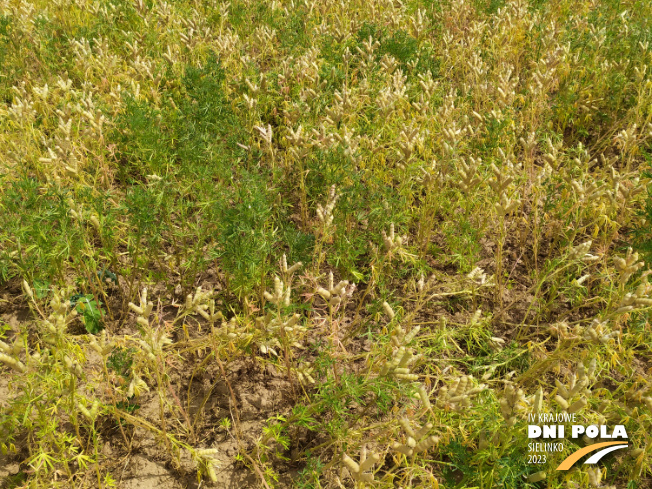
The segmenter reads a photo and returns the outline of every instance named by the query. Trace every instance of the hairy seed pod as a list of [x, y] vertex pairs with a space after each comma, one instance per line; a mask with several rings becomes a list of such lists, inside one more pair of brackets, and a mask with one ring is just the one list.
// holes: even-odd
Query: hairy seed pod
[[34, 298], [33, 292], [26, 280], [23, 280], [22, 285], [24, 291], [33, 302]]
[[567, 413], [572, 414], [580, 410], [585, 407], [588, 403], [588, 401], [584, 398], [581, 399], [575, 402], [569, 407], [568, 406]]
[[345, 453], [342, 458], [343, 463], [345, 464], [350, 471], [356, 473], [356, 474], [360, 471], [360, 467], [358, 463], [357, 463], [352, 459]]
[[559, 404], [562, 409], [567, 410], [569, 406], [568, 402], [563, 398], [559, 395], [556, 395], [554, 399]]
[[26, 370], [25, 366], [18, 360], [8, 356], [0, 352], [0, 362], [4, 363], [15, 370], [23, 374]]
[[545, 479], [546, 479], [547, 475], [545, 471], [541, 471], [535, 473], [528, 476], [527, 479], [529, 482], [534, 483], [539, 482]]
[[395, 314], [393, 310], [390, 305], [386, 302], [383, 302], [382, 306], [386, 314], [389, 316], [390, 320], [394, 318], [395, 316]]
[[431, 409], [431, 406], [428, 394], [424, 385], [420, 385], [418, 389], [418, 394], [422, 402], [427, 409]]

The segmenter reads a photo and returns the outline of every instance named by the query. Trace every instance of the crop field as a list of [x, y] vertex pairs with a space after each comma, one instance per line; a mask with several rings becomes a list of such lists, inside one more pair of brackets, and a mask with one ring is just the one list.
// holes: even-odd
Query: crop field
[[625, 489], [652, 488], [652, 11], [650, 0], [32, 0], [0, 0], [0, 488], [253, 489], [388, 488]]

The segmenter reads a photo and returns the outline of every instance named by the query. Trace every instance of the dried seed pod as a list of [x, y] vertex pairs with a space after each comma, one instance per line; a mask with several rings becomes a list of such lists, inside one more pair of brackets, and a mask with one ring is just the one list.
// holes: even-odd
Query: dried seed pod
[[145, 382], [139, 376], [134, 373], [131, 381], [128, 387], [127, 393], [127, 397], [131, 397], [134, 396], [138, 397], [143, 391], [149, 392], [149, 388]]
[[482, 384], [476, 387], [472, 387], [473, 376], [463, 376], [455, 379], [452, 383], [449, 388], [445, 386], [440, 390], [437, 400], [438, 404], [455, 411], [461, 411], [471, 405], [471, 398], [486, 389], [486, 385]]
[[508, 427], [514, 426], [517, 421], [517, 414], [523, 411], [526, 405], [525, 396], [523, 390], [521, 389], [516, 390], [512, 383], [506, 383], [503, 397], [500, 402], [501, 413]]
[[417, 392], [420, 399], [423, 404], [427, 409], [431, 409], [431, 405], [428, 392], [423, 384], [420, 384]]
[[534, 483], [539, 482], [545, 479], [546, 479], [547, 475], [545, 471], [540, 471], [535, 473], [528, 476], [527, 478], [528, 482]]
[[215, 470], [215, 468], [219, 466], [217, 460], [210, 456], [218, 453], [218, 449], [212, 448], [210, 449], [201, 449], [197, 450], [193, 453], [193, 457], [195, 460], [200, 470], [206, 473], [211, 481], [213, 483], [217, 482], [217, 476]]
[[9, 356], [3, 353], [0, 353], [0, 361], [15, 370], [21, 373], [25, 373], [26, 369], [25, 365], [17, 359]]
[[532, 404], [533, 411], [536, 415], [542, 412], [543, 398], [543, 390], [540, 386], [539, 388], [535, 394]]
[[383, 302], [382, 306], [386, 314], [389, 316], [390, 320], [392, 320], [395, 316], [394, 310], [391, 307], [387, 302]]
[[591, 324], [583, 328], [578, 328], [577, 332], [585, 339], [598, 343], [606, 344], [613, 339], [619, 336], [620, 332], [618, 331], [611, 331], [609, 330], [607, 321], [601, 321], [596, 318]]
[[269, 148], [271, 148], [273, 136], [273, 131], [271, 125], [269, 123], [267, 127], [257, 126], [254, 127], [259, 133], [261, 137], [267, 144]]
[[638, 260], [639, 256], [637, 252], [633, 252], [632, 248], [629, 247], [625, 258], [618, 257], [614, 257], [614, 264], [620, 274], [619, 281], [622, 284], [626, 283], [633, 274], [637, 272], [640, 268], [644, 266], [644, 262], [639, 262]]
[[274, 292], [272, 293], [265, 291], [264, 294], [265, 299], [272, 303], [276, 305], [282, 305], [286, 307], [290, 305], [291, 288], [289, 284], [286, 286], [278, 276], [274, 276]]
[[114, 349], [115, 345], [114, 341], [107, 340], [107, 334], [106, 330], [102, 330], [99, 336], [99, 342], [96, 336], [91, 337], [89, 344], [92, 349], [102, 356], [106, 356]]
[[486, 274], [482, 268], [476, 267], [468, 274], [467, 273], [467, 278], [471, 280], [475, 285], [480, 286], [488, 286], [493, 285], [493, 276], [487, 278]]
[[435, 436], [427, 436], [433, 426], [430, 422], [420, 427], [415, 431], [412, 427], [410, 421], [406, 418], [400, 418], [399, 422], [406, 434], [406, 439], [405, 443], [393, 442], [392, 448], [402, 454], [408, 456], [412, 456], [427, 450], [439, 442], [439, 437]]
[[397, 236], [395, 233], [394, 223], [390, 223], [390, 228], [389, 235], [383, 229], [382, 235], [385, 248], [388, 253], [391, 253], [395, 251], [400, 251], [403, 245], [407, 240], [406, 236]]
[[78, 410], [88, 419], [92, 421], [93, 420], [90, 412], [80, 403], [78, 403], [77, 406]]
[[287, 259], [285, 254], [283, 254], [280, 262], [280, 266], [281, 270], [286, 276], [290, 276], [291, 275], [302, 266], [303, 266], [303, 262], [298, 262], [289, 267], [288, 267], [287, 263]]
[[479, 167], [482, 161], [478, 157], [477, 161], [474, 157], [469, 157], [469, 161], [468, 165], [463, 159], [459, 161], [460, 168], [458, 168], [458, 178], [456, 179], [457, 183], [461, 190], [468, 194], [482, 181], [476, 174]]
[[394, 328], [391, 333], [391, 341], [392, 345], [398, 348], [402, 347], [406, 347], [417, 335], [421, 328], [419, 325], [415, 327], [407, 334], [404, 329], [400, 324], [396, 324]]
[[[554, 399], [564, 411], [572, 414], [584, 408], [588, 403], [585, 396], [590, 394], [589, 385], [591, 381], [591, 377], [595, 371], [596, 365], [594, 361], [590, 361], [587, 369], [581, 362], [571, 376], [568, 385], [564, 385], [558, 380], [555, 381], [558, 393]], [[578, 400], [573, 402], [573, 398]]]
[[315, 383], [315, 379], [311, 375], [314, 369], [306, 364], [302, 362], [296, 370], [297, 376], [301, 382], [313, 384]]
[[601, 486], [602, 474], [602, 470], [598, 467], [593, 467], [586, 470], [589, 477], [589, 481], [592, 486], [596, 487], [596, 488]]
[[99, 402], [96, 400], [94, 400], [90, 410], [85, 407], [84, 405], [79, 402], [77, 403], [77, 407], [84, 417], [91, 421], [95, 420], [97, 416], [99, 408]]
[[577, 259], [581, 260], [588, 255], [588, 252], [592, 244], [592, 240], [590, 240], [571, 248], [569, 255], [570, 260], [575, 260]]
[[339, 306], [344, 300], [349, 298], [355, 289], [355, 284], [352, 285], [346, 280], [341, 281], [334, 285], [334, 280], [332, 272], [329, 272], [328, 289], [321, 287], [317, 287], [315, 291], [318, 294], [333, 307]]
[[494, 206], [499, 216], [504, 216], [508, 215], [512, 213], [520, 206], [521, 202], [519, 199], [512, 199], [506, 196], [506, 194], [502, 194], [499, 202], [495, 203]]
[[83, 371], [79, 363], [71, 358], [67, 355], [64, 355], [63, 360], [66, 367], [69, 372], [80, 378], [83, 376]]
[[381, 369], [380, 374], [382, 376], [391, 376], [397, 379], [405, 381], [414, 381], [418, 380], [418, 375], [410, 373], [410, 365], [416, 363], [421, 357], [421, 355], [414, 355], [411, 350], [409, 350], [404, 347], [401, 347], [393, 352], [392, 360], [386, 362]]
[[629, 453], [630, 456], [634, 458], [637, 458], [642, 455], [645, 451], [643, 448], [636, 448]]
[[358, 463], [345, 453], [342, 456], [342, 463], [346, 468], [353, 479], [360, 482], [374, 482], [374, 474], [366, 472], [371, 469], [380, 459], [380, 455], [373, 452], [369, 455], [367, 454], [367, 450], [364, 445], [361, 449], [360, 462]]
[[19, 343], [20, 342], [16, 341], [12, 344], [10, 345], [0, 340], [0, 350], [8, 355], [12, 355], [15, 356], [19, 355], [23, 348]]
[[136, 305], [130, 301], [128, 305], [130, 309], [138, 315], [137, 322], [146, 328], [149, 326], [148, 318], [153, 308], [153, 303], [147, 300], [147, 288], [144, 288], [141, 293], [140, 300], [140, 306], [136, 306]]
[[571, 414], [575, 413], [584, 408], [588, 403], [588, 401], [584, 398], [582, 398], [572, 404], [571, 406], [567, 408], [567, 413]]
[[340, 196], [336, 191], [336, 187], [334, 184], [331, 188], [325, 205], [323, 206], [320, 204], [317, 205], [317, 214], [318, 218], [322, 223], [324, 229], [324, 233], [326, 234], [331, 231], [332, 224], [333, 220], [333, 211], [336, 203]]
[[26, 280], [23, 280], [22, 285], [22, 287], [25, 293], [29, 298], [30, 300], [34, 301], [34, 297], [33, 292]]

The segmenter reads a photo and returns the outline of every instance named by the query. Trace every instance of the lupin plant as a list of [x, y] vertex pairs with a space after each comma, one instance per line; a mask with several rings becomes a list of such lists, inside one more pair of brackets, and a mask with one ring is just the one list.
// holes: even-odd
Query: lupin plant
[[[156, 464], [172, 483], [219, 487], [239, 482], [254, 487], [551, 487], [643, 486], [652, 473], [651, 398], [645, 346], [650, 344], [650, 162], [652, 81], [649, 7], [642, 2], [426, 1], [231, 1], [0, 0], [0, 439], [0, 486], [106, 488], [140, 484], [137, 458]], [[546, 463], [528, 464], [526, 426], [530, 415], [562, 412], [593, 423], [625, 426], [631, 446], [590, 469], [555, 471], [563, 455], [550, 453]]]

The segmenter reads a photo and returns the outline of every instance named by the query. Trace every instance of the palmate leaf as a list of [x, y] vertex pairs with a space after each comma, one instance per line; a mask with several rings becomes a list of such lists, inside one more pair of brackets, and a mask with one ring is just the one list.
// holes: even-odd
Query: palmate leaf
[[78, 294], [74, 297], [76, 304], [76, 309], [78, 313], [82, 315], [85, 327], [88, 332], [92, 334], [97, 334], [103, 329], [102, 320], [103, 312], [101, 309], [101, 302], [99, 303], [94, 299], [92, 295], [81, 296], [80, 298]]

